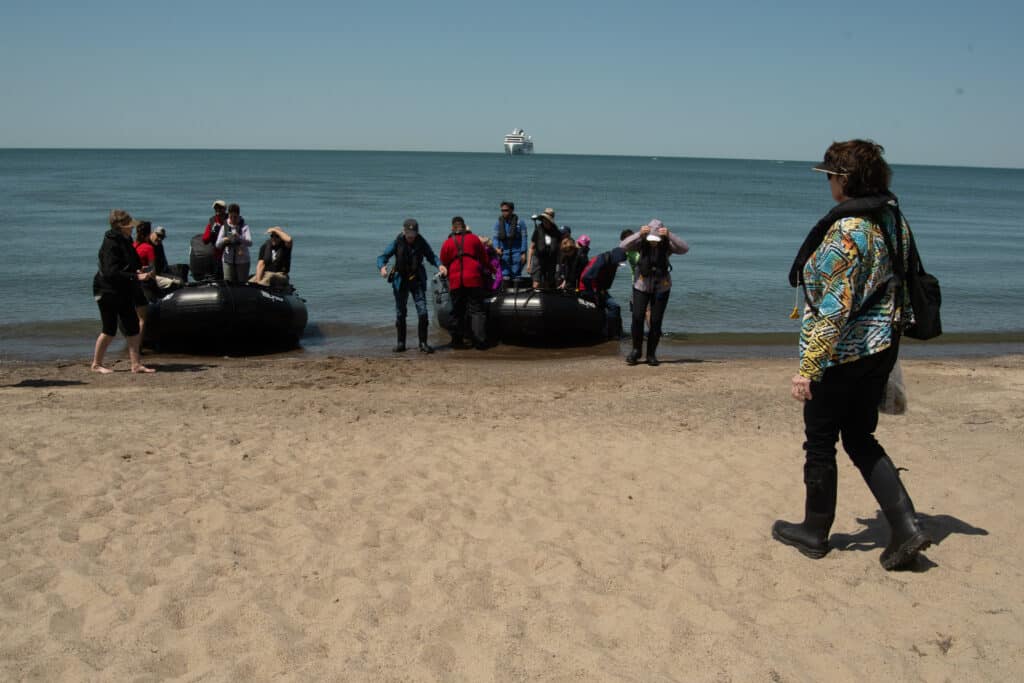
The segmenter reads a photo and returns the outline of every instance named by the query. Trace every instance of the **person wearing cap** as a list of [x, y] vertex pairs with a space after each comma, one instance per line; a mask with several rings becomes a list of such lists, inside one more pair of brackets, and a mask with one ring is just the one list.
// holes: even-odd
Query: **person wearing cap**
[[500, 259], [502, 275], [502, 279], [520, 277], [526, 260], [528, 233], [526, 223], [515, 214], [514, 202], [505, 201], [500, 204], [500, 214], [494, 227], [493, 245]]
[[153, 369], [141, 364], [141, 341], [139, 320], [135, 305], [142, 296], [140, 282], [152, 279], [152, 272], [143, 271], [131, 238], [132, 230], [140, 224], [125, 211], [116, 208], [110, 212], [109, 221], [110, 229], [105, 233], [98, 255], [99, 268], [93, 280], [93, 293], [101, 315], [102, 329], [95, 343], [91, 370], [101, 374], [108, 374], [114, 371], [104, 365], [105, 354], [116, 334], [119, 326], [127, 341], [132, 373], [153, 373]]
[[[426, 295], [427, 277], [424, 261], [445, 273], [431, 247], [420, 234], [418, 222], [412, 218], [406, 218], [402, 230], [377, 258], [377, 266], [382, 277], [388, 278], [391, 283], [395, 300], [397, 342], [393, 350], [397, 353], [406, 351], [406, 322], [408, 298], [411, 293], [417, 311], [418, 319], [418, 349], [425, 354], [434, 353], [428, 342], [429, 321]], [[394, 256], [394, 268], [389, 271], [387, 263]]]
[[562, 237], [560, 230], [555, 222], [555, 211], [551, 208], [547, 208], [539, 214], [531, 216], [535, 224], [527, 255], [527, 269], [532, 279], [533, 287], [549, 289], [556, 286], [556, 269], [560, 244]]
[[600, 254], [590, 259], [582, 271], [579, 282], [579, 290], [583, 298], [592, 301], [605, 309], [606, 313], [606, 323], [605, 336], [611, 338], [618, 338], [621, 334], [621, 309], [611, 296], [610, 291], [619, 267], [628, 258], [624, 249], [616, 247], [611, 250]]
[[[897, 271], [906, 271], [908, 250], [899, 251], [888, 244], [910, 244], [909, 228], [900, 211], [897, 198], [889, 190], [891, 171], [881, 146], [866, 139], [832, 143], [815, 171], [825, 174], [835, 207], [810, 230], [788, 274], [792, 286], [802, 286], [806, 306], [801, 324], [799, 372], [791, 380], [791, 395], [803, 405], [804, 433], [804, 522], [796, 523], [777, 520], [772, 527], [773, 538], [816, 560], [829, 552], [828, 535], [835, 516], [837, 497], [836, 442], [841, 438], [844, 449], [870, 489], [890, 527], [890, 541], [879, 557], [884, 570], [907, 568], [932, 541], [918, 523], [914, 506], [895, 465], [873, 435], [878, 423], [878, 406], [898, 356], [901, 316], [909, 307], [909, 299], [898, 302]], [[904, 256], [903, 268], [895, 268], [893, 259]]]
[[485, 319], [482, 306], [484, 291], [484, 270], [487, 266], [485, 249], [479, 239], [467, 230], [466, 224], [460, 215], [452, 218], [451, 233], [442, 246], [440, 255], [442, 275], [448, 278], [452, 309], [451, 316], [455, 326], [451, 343], [454, 349], [463, 345], [464, 331], [468, 328], [475, 348], [482, 350], [486, 348], [486, 338]]
[[153, 231], [151, 235], [151, 242], [153, 246], [154, 254], [154, 270], [159, 275], [164, 275], [169, 273], [169, 264], [167, 260], [163, 243], [166, 238], [166, 229], [162, 226], [157, 226]]
[[636, 365], [639, 361], [643, 342], [645, 314], [649, 304], [651, 311], [646, 353], [647, 365], [659, 366], [656, 351], [662, 332], [662, 322], [669, 298], [672, 284], [670, 273], [669, 254], [686, 254], [690, 248], [683, 239], [670, 231], [661, 220], [654, 218], [636, 232], [622, 240], [619, 246], [628, 253], [634, 251], [639, 253], [636, 278], [633, 285], [632, 298], [632, 318], [631, 325], [632, 349], [626, 359], [627, 364]]
[[225, 201], [218, 199], [213, 202], [212, 208], [214, 213], [210, 218], [206, 226], [202, 235], [202, 242], [207, 245], [214, 244], [214, 262], [216, 271], [215, 276], [218, 280], [223, 279], [223, 270], [222, 259], [223, 249], [216, 247], [216, 241], [223, 227], [227, 220], [227, 205]]
[[272, 288], [283, 289], [289, 285], [289, 277], [293, 241], [290, 235], [278, 226], [272, 226], [266, 232], [268, 238], [260, 248], [255, 273], [249, 282]]
[[224, 277], [225, 282], [244, 283], [249, 279], [250, 257], [249, 249], [253, 243], [250, 229], [240, 214], [239, 204], [233, 203], [228, 206], [228, 214], [227, 219], [217, 236], [216, 247], [223, 250], [222, 258]]

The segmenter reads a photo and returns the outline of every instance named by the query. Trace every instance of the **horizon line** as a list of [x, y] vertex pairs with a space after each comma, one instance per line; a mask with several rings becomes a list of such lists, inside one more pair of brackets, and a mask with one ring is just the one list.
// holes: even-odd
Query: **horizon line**
[[[786, 159], [755, 157], [690, 156], [668, 154], [631, 154], [554, 152], [513, 155], [503, 152], [452, 150], [419, 150], [296, 148], [205, 147], [82, 147], [78, 146], [56, 147], [0, 147], [0, 151], [57, 151], [168, 152], [300, 152], [323, 153], [461, 154], [527, 157], [538, 156], [567, 156], [665, 159], [680, 159], [726, 161], [761, 161], [775, 163], [816, 163], [816, 160]], [[993, 170], [1024, 170], [1024, 167], [1004, 166], [990, 166], [970, 164], [929, 163], [911, 162], [890, 162], [890, 164], [900, 166], [916, 166], [938, 168], [969, 168]]]

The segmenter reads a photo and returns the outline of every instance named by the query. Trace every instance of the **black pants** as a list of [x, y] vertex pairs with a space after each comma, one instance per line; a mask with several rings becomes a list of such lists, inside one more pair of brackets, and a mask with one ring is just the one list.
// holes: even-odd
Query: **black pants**
[[657, 339], [661, 337], [661, 327], [671, 290], [667, 290], [658, 294], [643, 292], [633, 288], [632, 305], [632, 316], [631, 331], [633, 348], [638, 350], [642, 347], [646, 311], [649, 304], [651, 308], [650, 334], [652, 338]]
[[104, 293], [96, 299], [101, 316], [103, 334], [110, 336], [116, 336], [119, 320], [122, 333], [126, 337], [138, 335], [140, 331], [138, 316], [131, 295], [127, 294]]
[[867, 481], [876, 462], [887, 454], [874, 436], [878, 421], [878, 405], [884, 391], [888, 377], [898, 357], [898, 342], [885, 351], [845, 364], [828, 368], [820, 382], [811, 382], [812, 399], [804, 403], [805, 442], [803, 446], [805, 450], [804, 482], [812, 487], [819, 486], [833, 487], [837, 477], [836, 446], [838, 438], [842, 439], [843, 448]]
[[450, 290], [452, 309], [452, 321], [454, 325], [453, 340], [460, 342], [468, 328], [471, 334], [473, 342], [477, 345], [484, 345], [486, 335], [484, 318], [482, 310], [482, 302], [484, 292], [483, 288], [465, 287]]

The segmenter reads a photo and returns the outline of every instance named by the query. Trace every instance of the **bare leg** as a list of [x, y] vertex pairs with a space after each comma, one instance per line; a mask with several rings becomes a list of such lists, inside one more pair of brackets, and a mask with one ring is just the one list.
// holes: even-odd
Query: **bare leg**
[[141, 362], [140, 351], [141, 335], [135, 335], [127, 338], [128, 347], [132, 373], [154, 373], [155, 369], [144, 366]]
[[101, 332], [97, 338], [94, 351], [94, 357], [91, 366], [92, 371], [102, 374], [109, 374], [114, 371], [105, 367], [103, 364], [105, 354], [114, 337]]
[[[144, 332], [144, 327], [146, 319], [146, 315], [148, 311], [148, 307], [144, 305], [145, 306], [137, 306], [136, 311], [139, 323], [139, 336], [140, 341]], [[140, 343], [140, 349], [141, 347], [141, 341]]]

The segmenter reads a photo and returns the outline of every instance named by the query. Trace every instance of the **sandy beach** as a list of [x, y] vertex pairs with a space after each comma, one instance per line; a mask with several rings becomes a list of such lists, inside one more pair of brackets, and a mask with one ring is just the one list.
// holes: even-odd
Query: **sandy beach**
[[101, 378], [86, 363], [5, 364], [0, 389], [0, 679], [7, 681], [860, 681], [1001, 681], [1018, 679], [1024, 660], [1024, 499], [1024, 356], [903, 361], [911, 405], [906, 416], [882, 416], [878, 436], [902, 471], [925, 527], [937, 541], [911, 572], [886, 573], [877, 562], [889, 532], [854, 466], [841, 454], [838, 512], [829, 556], [815, 562], [770, 539], [773, 519], [800, 519], [803, 503], [800, 407], [787, 396], [795, 361], [691, 358], [665, 349], [663, 366], [629, 368], [616, 358], [542, 356], [530, 363], [472, 351], [381, 358], [146, 358], [158, 374], [133, 377], [117, 342], [111, 354], [117, 373]]

